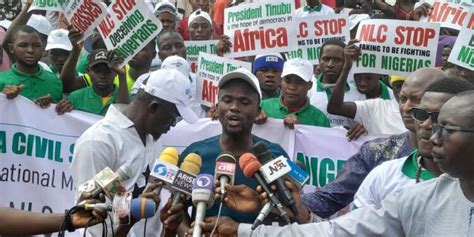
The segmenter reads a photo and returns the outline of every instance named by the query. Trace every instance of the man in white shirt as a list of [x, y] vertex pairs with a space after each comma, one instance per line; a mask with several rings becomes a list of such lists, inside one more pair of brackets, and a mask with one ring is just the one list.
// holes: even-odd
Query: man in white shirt
[[[106, 167], [116, 170], [123, 165], [128, 165], [133, 172], [129, 179], [122, 183], [127, 192], [131, 192], [134, 198], [141, 194], [146, 184], [146, 176], [149, 171], [149, 167], [160, 154], [162, 148], [158, 141], [161, 135], [167, 132], [181, 117], [188, 122], [193, 123], [198, 119], [189, 107], [190, 80], [176, 70], [170, 70], [162, 69], [151, 76], [146, 85], [141, 88], [133, 101], [123, 109], [116, 105], [112, 105], [103, 119], [99, 121], [86, 130], [76, 142], [71, 169], [72, 177], [76, 188], [93, 177], [97, 173]], [[157, 218], [157, 222], [148, 221], [148, 229], [156, 233], [160, 231], [161, 224]], [[90, 228], [92, 236], [101, 232], [100, 228]], [[142, 229], [140, 235], [144, 234]]]
[[321, 1], [318, 0], [306, 0], [307, 5], [300, 7], [300, 8], [296, 10], [296, 16], [298, 17], [315, 16], [326, 15], [335, 14], [335, 11], [330, 7], [319, 2]]
[[358, 208], [369, 205], [380, 206], [381, 201], [393, 193], [399, 192], [410, 186], [422, 181], [431, 179], [440, 175], [440, 171], [438, 167], [434, 162], [431, 154], [432, 148], [432, 144], [429, 139], [432, 134], [432, 127], [434, 122], [436, 124], [439, 111], [444, 104], [452, 97], [461, 92], [474, 89], [474, 85], [469, 82], [462, 79], [453, 79], [443, 78], [432, 83], [426, 90], [423, 96], [419, 107], [415, 107], [411, 112], [412, 116], [415, 121], [415, 128], [417, 136], [418, 149], [408, 156], [403, 158], [385, 162], [370, 172], [361, 185], [354, 198], [354, 206]]
[[[269, 236], [273, 237], [294, 236], [394, 236], [474, 236], [474, 224], [471, 220], [474, 216], [474, 159], [472, 155], [474, 150], [474, 91], [470, 90], [459, 94], [452, 98], [442, 107], [438, 119], [438, 124], [433, 125], [433, 134], [430, 139], [433, 144], [433, 158], [442, 171], [446, 173], [435, 179], [408, 188], [403, 192], [392, 195], [383, 201], [380, 208], [369, 206], [358, 209], [345, 215], [330, 221], [302, 225], [294, 224], [281, 227], [271, 226], [259, 226], [252, 232], [250, 224], [238, 224], [227, 218], [220, 218], [215, 234], [222, 236]], [[214, 223], [208, 222], [216, 219], [207, 218], [202, 226], [205, 232], [211, 231]]]
[[[332, 114], [354, 119], [357, 122], [362, 124], [370, 135], [385, 134], [389, 135], [400, 134], [406, 131], [405, 125], [403, 123], [398, 102], [395, 100], [384, 100], [379, 98], [353, 102], [349, 101], [344, 101], [344, 88], [353, 62], [350, 58], [355, 59], [359, 56], [359, 48], [353, 44], [349, 44], [343, 52], [345, 59], [343, 68], [335, 87], [333, 94], [328, 103], [327, 111]], [[418, 75], [429, 74], [436, 78], [436, 74], [442, 74], [442, 71], [430, 68], [424, 68], [412, 73], [411, 77], [415, 77]], [[405, 82], [404, 86], [410, 86], [409, 83]]]

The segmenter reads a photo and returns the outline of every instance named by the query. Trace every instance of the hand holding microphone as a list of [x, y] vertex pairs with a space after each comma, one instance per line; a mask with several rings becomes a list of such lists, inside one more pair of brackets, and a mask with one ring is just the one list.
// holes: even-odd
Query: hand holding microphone
[[[254, 190], [244, 184], [240, 185], [230, 185], [228, 184], [225, 186], [227, 194], [224, 199], [224, 203], [228, 208], [233, 210], [237, 212], [249, 213], [253, 213], [258, 210], [262, 207], [262, 202], [260, 201], [259, 194]], [[219, 187], [220, 183], [216, 181], [215, 199], [222, 201], [221, 188]]]

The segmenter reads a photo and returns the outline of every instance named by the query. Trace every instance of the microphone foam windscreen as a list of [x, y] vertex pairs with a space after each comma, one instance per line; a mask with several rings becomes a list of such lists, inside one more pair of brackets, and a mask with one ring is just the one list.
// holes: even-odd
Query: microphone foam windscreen
[[179, 154], [177, 149], [173, 147], [167, 147], [161, 154], [159, 158], [159, 160], [176, 166], [178, 163], [179, 158]]
[[154, 216], [157, 208], [156, 204], [153, 200], [145, 198], [136, 198], [131, 200], [130, 210], [130, 214], [133, 219], [137, 220]]
[[240, 157], [239, 162], [239, 164], [245, 176], [248, 178], [252, 177], [256, 171], [257, 172], [260, 168], [261, 166], [254, 154], [249, 153], [245, 153]]
[[180, 167], [183, 170], [187, 172], [192, 174], [197, 175], [199, 174], [202, 163], [202, 159], [201, 158], [198, 154], [194, 153], [191, 153], [187, 155], [184, 160]]

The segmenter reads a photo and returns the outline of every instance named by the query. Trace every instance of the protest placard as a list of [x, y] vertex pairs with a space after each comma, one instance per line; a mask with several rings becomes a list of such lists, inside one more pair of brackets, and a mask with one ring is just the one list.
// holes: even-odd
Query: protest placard
[[437, 47], [432, 47], [438, 45], [439, 31], [439, 24], [434, 23], [418, 22], [411, 21], [407, 25], [407, 21], [397, 20], [383, 20], [376, 19], [362, 21], [359, 26], [356, 38], [360, 41], [361, 54], [358, 60], [354, 62], [353, 73], [376, 73], [392, 75], [408, 76], [412, 72], [420, 68], [435, 66], [435, 59], [437, 51]]
[[202, 52], [211, 54], [216, 55], [217, 53], [217, 45], [219, 41], [220, 40], [206, 40], [204, 41], [185, 41], [187, 60], [190, 64], [192, 72], [195, 73], [197, 72], [197, 64], [199, 56], [199, 53]]
[[124, 59], [123, 63], [118, 66], [122, 67], [127, 64], [128, 61], [158, 35], [162, 28], [162, 25], [158, 18], [154, 16], [154, 15], [143, 1], [126, 0], [119, 0], [113, 2], [108, 9], [109, 12], [100, 23], [98, 27], [100, 33], [105, 43], [108, 50], [115, 50], [116, 54]]
[[64, 11], [61, 6], [57, 4], [58, 0], [34, 0], [28, 11], [29, 12], [33, 10], [38, 10], [57, 11]]
[[68, 22], [77, 30], [84, 33], [84, 37], [90, 35], [94, 29], [98, 26], [99, 23], [107, 14], [106, 4], [96, 0], [58, 0], [59, 5], [63, 10], [63, 12]]
[[228, 36], [233, 45], [230, 51], [225, 57], [238, 57], [269, 53], [285, 52], [293, 50], [297, 48], [297, 29], [295, 26], [295, 21], [293, 16], [294, 8], [294, 0], [267, 0], [249, 4], [241, 4], [237, 6], [225, 9], [224, 16], [224, 34]]
[[320, 48], [323, 43], [330, 39], [338, 39], [348, 43], [350, 36], [350, 26], [348, 20], [348, 13], [344, 14], [337, 14], [321, 16], [313, 16], [298, 18], [296, 20], [299, 31], [297, 36], [298, 40], [298, 49], [286, 53], [289, 59], [298, 58], [302, 58], [308, 60], [314, 64], [318, 64], [319, 60]]
[[422, 17], [419, 21], [425, 22], [440, 23], [442, 27], [455, 29], [460, 30], [467, 15], [470, 9], [469, 7], [464, 7], [460, 4], [450, 2], [442, 1], [444, 2], [437, 1], [431, 2], [431, 7], [430, 14], [426, 17]]
[[468, 69], [474, 72], [474, 10], [471, 10], [465, 20], [462, 28], [458, 36], [454, 46], [449, 56], [448, 61], [452, 63]]
[[218, 88], [217, 86], [219, 81], [222, 76], [227, 73], [235, 70], [242, 67], [251, 70], [251, 63], [229, 59], [201, 52], [198, 59], [198, 64], [196, 84], [196, 97], [198, 102], [202, 104], [207, 106], [211, 106], [215, 104], [217, 99]]

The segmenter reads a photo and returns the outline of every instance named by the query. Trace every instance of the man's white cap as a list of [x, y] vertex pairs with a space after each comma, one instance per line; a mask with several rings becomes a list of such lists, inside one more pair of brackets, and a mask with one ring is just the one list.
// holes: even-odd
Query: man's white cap
[[62, 29], [58, 29], [51, 31], [51, 32], [48, 37], [47, 41], [47, 45], [45, 49], [45, 50], [56, 49], [62, 49], [67, 51], [71, 51], [73, 47], [68, 36], [69, 31]]
[[156, 15], [162, 12], [168, 12], [176, 16], [177, 15], [176, 10], [176, 8], [172, 3], [165, 1], [158, 3], [155, 7], [154, 11], [155, 15]]
[[0, 20], [0, 26], [6, 29], [8, 29], [10, 27], [11, 23], [11, 21], [6, 19], [2, 20]]
[[151, 73], [146, 85], [142, 85], [142, 89], [147, 93], [151, 95], [169, 102], [175, 104], [180, 115], [183, 119], [189, 123], [195, 123], [198, 119], [198, 117], [193, 111], [190, 107], [190, 80], [177, 70], [171, 69], [161, 69]]
[[211, 26], [212, 26], [212, 20], [210, 16], [207, 12], [200, 10], [202, 9], [198, 9], [195, 11], [189, 16], [188, 21], [188, 28], [194, 20], [199, 17], [202, 17], [206, 19]]
[[34, 28], [40, 33], [47, 36], [48, 35], [49, 35], [52, 30], [52, 27], [50, 23], [47, 18], [41, 15], [36, 14], [32, 14], [30, 18], [27, 23], [27, 25], [32, 27]]
[[183, 58], [179, 56], [175, 55], [171, 56], [169, 56], [162, 62], [161, 69], [175, 69], [182, 73], [185, 77], [189, 78], [190, 76], [191, 68], [188, 62]]
[[262, 95], [259, 83], [257, 77], [248, 70], [244, 68], [239, 68], [234, 71], [228, 73], [222, 76], [220, 80], [219, 79], [218, 88], [220, 89], [228, 82], [235, 79], [236, 80], [243, 80], [249, 83], [257, 92], [259, 96], [259, 100], [261, 101], [262, 99]]
[[299, 58], [294, 58], [296, 59], [291, 59], [285, 62], [281, 76], [282, 77], [293, 74], [298, 76], [302, 79], [307, 82], [310, 82], [312, 78], [313, 74], [313, 65], [307, 60], [306, 60]]
[[367, 14], [353, 14], [349, 16], [350, 30], [351, 30], [361, 22], [361, 21], [371, 19], [369, 15]]

